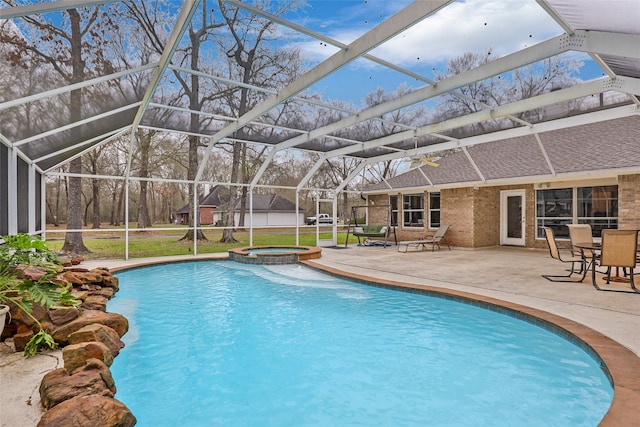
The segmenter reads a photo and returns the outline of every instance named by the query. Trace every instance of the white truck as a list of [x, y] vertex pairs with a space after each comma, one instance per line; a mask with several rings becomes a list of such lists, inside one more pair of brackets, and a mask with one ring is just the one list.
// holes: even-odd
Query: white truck
[[321, 213], [316, 216], [307, 217], [306, 222], [307, 225], [315, 225], [317, 221], [320, 224], [331, 224], [333, 223], [333, 219], [330, 215]]

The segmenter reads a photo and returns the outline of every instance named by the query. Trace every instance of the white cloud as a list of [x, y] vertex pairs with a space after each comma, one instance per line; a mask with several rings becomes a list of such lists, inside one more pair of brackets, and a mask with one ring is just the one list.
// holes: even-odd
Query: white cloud
[[[489, 49], [498, 56], [504, 56], [526, 46], [530, 46], [562, 33], [562, 29], [553, 20], [534, 0], [471, 0], [452, 4], [377, 48], [371, 54], [402, 66], [427, 66], [432, 63], [440, 64], [467, 51], [482, 53]], [[354, 29], [353, 25], [341, 27], [341, 20], [333, 19], [327, 28], [332, 28], [330, 36], [345, 43], [349, 43], [364, 33], [364, 28]], [[300, 46], [307, 55], [325, 58], [336, 50], [316, 42], [310, 42]], [[343, 22], [355, 22], [357, 17], [351, 16]]]
[[452, 4], [434, 16], [427, 19], [376, 49], [376, 54], [400, 64], [415, 63], [419, 57], [420, 61], [435, 62], [445, 61], [468, 51], [478, 53], [491, 49], [492, 53], [502, 56], [547, 39], [563, 32], [560, 28], [534, 0], [507, 0], [493, 1], [474, 0]]

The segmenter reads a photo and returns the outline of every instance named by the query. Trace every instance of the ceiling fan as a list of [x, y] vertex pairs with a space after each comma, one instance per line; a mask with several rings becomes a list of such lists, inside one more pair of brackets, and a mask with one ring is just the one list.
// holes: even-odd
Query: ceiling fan
[[411, 162], [409, 168], [412, 169], [424, 165], [435, 167], [439, 167], [438, 161], [443, 157], [439, 156], [430, 155], [432, 156], [420, 155], [417, 152], [418, 147], [417, 144], [417, 138], [414, 138], [414, 144], [416, 153], [407, 160]]
[[440, 167], [439, 163], [436, 162], [443, 158], [440, 156], [433, 156], [429, 157], [417, 155], [415, 155], [411, 157], [410, 156], [409, 161], [411, 161], [410, 165], [410, 169], [424, 165], [435, 167]]

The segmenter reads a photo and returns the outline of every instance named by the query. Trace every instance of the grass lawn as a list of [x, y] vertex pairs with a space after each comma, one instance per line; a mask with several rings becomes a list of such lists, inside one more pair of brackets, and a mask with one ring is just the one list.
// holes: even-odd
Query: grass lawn
[[[177, 227], [159, 225], [144, 231], [129, 231], [129, 258], [153, 257], [175, 255], [187, 255], [193, 253], [193, 241], [180, 241], [186, 231]], [[121, 230], [103, 231], [88, 229], [83, 232], [83, 242], [91, 252], [82, 256], [86, 259], [121, 259], [125, 257], [125, 241], [124, 226]], [[249, 230], [234, 231], [234, 237], [238, 242], [233, 244], [221, 243], [222, 230], [216, 229], [205, 229], [204, 234], [208, 240], [198, 241], [197, 250], [199, 254], [225, 252], [232, 248], [249, 245]], [[254, 246], [269, 245], [295, 245], [295, 229], [287, 229], [279, 228], [254, 230], [253, 239]], [[60, 252], [64, 242], [64, 228], [47, 228], [47, 247], [56, 252]], [[316, 246], [316, 236], [315, 229], [310, 228], [301, 230], [299, 245], [308, 246]], [[324, 228], [320, 234], [320, 240], [332, 240], [330, 228]], [[346, 231], [338, 231], [338, 245], [345, 245]], [[353, 236], [349, 236], [350, 243], [356, 243], [357, 239]]]

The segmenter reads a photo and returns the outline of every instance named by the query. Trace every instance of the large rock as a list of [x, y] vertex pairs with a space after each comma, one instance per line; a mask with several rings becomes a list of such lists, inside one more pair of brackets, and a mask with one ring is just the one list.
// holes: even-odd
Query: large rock
[[101, 286], [100, 289], [97, 289], [90, 292], [90, 295], [97, 295], [110, 299], [114, 296], [115, 292], [113, 288], [105, 286]]
[[102, 271], [103, 282], [103, 286], [108, 287], [114, 289], [114, 291], [118, 291], [119, 289], [119, 281], [118, 277], [114, 276], [110, 273], [107, 271]]
[[118, 278], [114, 276], [109, 272], [108, 268], [102, 267], [91, 270], [92, 273], [99, 274], [103, 277], [101, 281], [102, 286], [113, 288], [117, 291], [118, 290], [119, 282]]
[[65, 270], [61, 275], [63, 279], [71, 283], [78, 285], [97, 284], [101, 284], [103, 280], [101, 272], [86, 271], [82, 272], [78, 271]]
[[47, 309], [39, 303], [35, 301], [32, 305], [31, 316], [25, 312], [19, 307], [11, 302], [6, 303], [10, 308], [12, 319], [17, 325], [23, 325], [34, 331], [38, 331], [40, 328], [37, 323], [33, 318], [39, 319], [40, 321], [47, 320]]
[[69, 335], [90, 324], [96, 323], [108, 326], [116, 331], [121, 338], [128, 330], [129, 325], [127, 319], [122, 315], [115, 313], [110, 313], [97, 310], [83, 310], [78, 318], [71, 322], [53, 330], [51, 333], [56, 342], [63, 344], [67, 344]]
[[104, 343], [92, 341], [68, 345], [62, 349], [62, 355], [64, 363], [64, 368], [71, 372], [80, 367], [84, 366], [89, 359], [98, 359], [108, 366], [112, 365], [114, 357], [108, 347]]
[[20, 352], [24, 351], [28, 342], [33, 338], [35, 332], [29, 330], [25, 332], [19, 332], [14, 335], [13, 340], [15, 351]]
[[50, 319], [53, 324], [59, 326], [71, 322], [79, 317], [80, 312], [77, 307], [69, 306], [54, 306], [49, 308], [48, 314]]
[[121, 402], [109, 397], [94, 394], [94, 395], [76, 397], [65, 401], [59, 404], [46, 412], [36, 427], [127, 427], [134, 426], [137, 420], [128, 408]]
[[81, 305], [82, 308], [88, 310], [93, 310], [106, 311], [107, 304], [108, 302], [108, 298], [104, 296], [92, 293], [89, 294], [84, 300]]
[[34, 281], [34, 282], [40, 280], [44, 276], [48, 274], [55, 273], [58, 271], [58, 267], [53, 265], [48, 267], [39, 266], [35, 265], [29, 265], [23, 264], [16, 267], [12, 272], [20, 279], [26, 279]]
[[89, 359], [83, 366], [77, 369], [70, 374], [66, 368], [57, 369], [46, 374], [41, 383], [39, 390], [42, 404], [45, 409], [49, 409], [65, 401], [78, 396], [86, 396], [94, 394], [109, 397], [113, 397], [116, 392], [115, 384], [109, 368], [101, 361], [97, 359]]
[[76, 288], [73, 288], [71, 292], [74, 297], [79, 301], [83, 301], [89, 296], [89, 292], [85, 290], [81, 290]]
[[75, 344], [94, 341], [103, 343], [108, 347], [114, 357], [118, 355], [120, 350], [124, 347], [124, 343], [120, 339], [116, 331], [106, 325], [98, 324], [92, 324], [84, 327], [70, 335], [68, 340], [70, 344]]
[[64, 271], [81, 272], [86, 272], [91, 271], [88, 269], [83, 267], [79, 267], [71, 266], [73, 267], [68, 267], [64, 268]]

